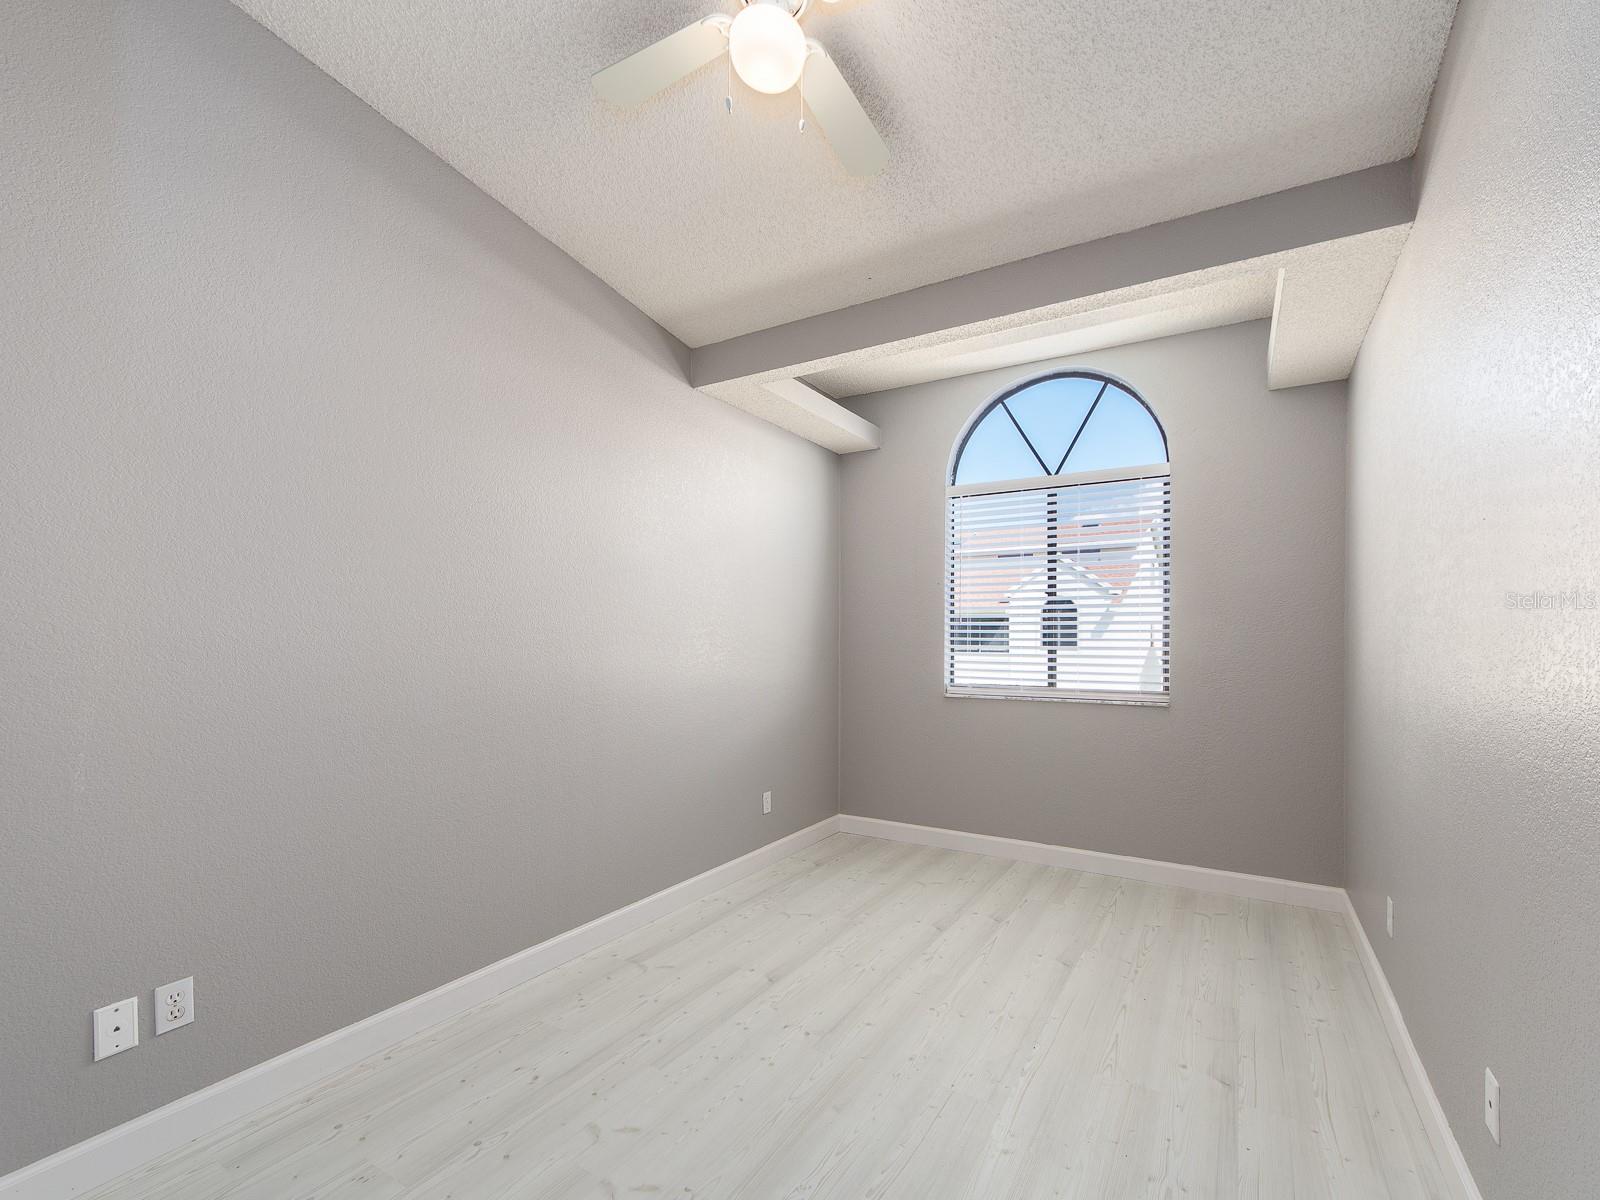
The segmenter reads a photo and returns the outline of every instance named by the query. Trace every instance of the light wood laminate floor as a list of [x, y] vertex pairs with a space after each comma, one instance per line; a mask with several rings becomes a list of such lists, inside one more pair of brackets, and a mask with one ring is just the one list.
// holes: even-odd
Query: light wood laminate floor
[[596, 1197], [905, 1198], [1444, 1198], [1447, 1193], [1341, 915], [839, 834], [417, 1037], [294, 1098], [175, 1152], [96, 1194], [96, 1200], [471, 1200]]

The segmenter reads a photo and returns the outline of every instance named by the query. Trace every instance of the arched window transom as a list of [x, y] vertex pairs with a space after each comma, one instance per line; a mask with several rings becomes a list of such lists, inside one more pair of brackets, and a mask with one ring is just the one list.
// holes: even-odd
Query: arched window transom
[[1147, 403], [1126, 384], [1099, 373], [1071, 370], [1031, 380], [990, 401], [974, 415], [956, 445], [947, 481], [949, 506], [946, 639], [946, 690], [951, 694], [1164, 703], [1169, 695], [1171, 507], [1169, 454], [1164, 431]]

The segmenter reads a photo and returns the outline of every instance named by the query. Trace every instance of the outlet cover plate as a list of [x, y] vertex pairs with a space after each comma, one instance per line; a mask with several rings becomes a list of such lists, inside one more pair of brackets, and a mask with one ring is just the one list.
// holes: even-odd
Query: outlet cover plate
[[190, 1023], [194, 1020], [194, 977], [188, 977], [156, 989], [153, 996], [156, 1036]]
[[1485, 1102], [1484, 1117], [1486, 1125], [1496, 1144], [1500, 1144], [1500, 1085], [1490, 1069], [1485, 1068]]
[[770, 814], [772, 811], [772, 791], [766, 791], [763, 795], [763, 814]]
[[131, 997], [125, 1000], [108, 1005], [94, 1011], [92, 1024], [93, 1032], [93, 1061], [99, 1061], [138, 1045], [138, 1008], [137, 997]]

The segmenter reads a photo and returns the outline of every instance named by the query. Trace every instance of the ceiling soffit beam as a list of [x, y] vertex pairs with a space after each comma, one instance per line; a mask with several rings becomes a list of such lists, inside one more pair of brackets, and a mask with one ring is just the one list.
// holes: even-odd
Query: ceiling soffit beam
[[733, 381], [810, 374], [847, 355], [1070, 301], [1410, 223], [1416, 214], [1412, 162], [1406, 159], [1070, 247], [694, 349], [689, 362], [690, 383], [702, 389]]
[[1134, 289], [1034, 311], [1021, 323], [1011, 322], [995, 330], [993, 321], [973, 330], [954, 330], [936, 340], [924, 338], [878, 354], [855, 354], [845, 365], [805, 376], [806, 383], [839, 400], [884, 390], [1097, 351], [1101, 349], [1272, 316], [1276, 273], [1263, 264], [1259, 270], [1216, 270], [1168, 281], [1133, 297]]
[[763, 389], [827, 425], [830, 436], [827, 445], [838, 453], [849, 453], [880, 448], [881, 432], [877, 426], [843, 406], [802, 380], [783, 378], [764, 383]]
[[779, 378], [760, 383], [749, 380], [736, 380], [707, 386], [701, 390], [705, 393], [838, 454], [845, 454], [878, 448], [882, 438], [877, 427], [802, 380]]
[[1268, 387], [1278, 389], [1348, 378], [1367, 331], [1383, 297], [1410, 229], [1402, 226], [1343, 241], [1325, 253], [1309, 252], [1278, 272], [1268, 353]]

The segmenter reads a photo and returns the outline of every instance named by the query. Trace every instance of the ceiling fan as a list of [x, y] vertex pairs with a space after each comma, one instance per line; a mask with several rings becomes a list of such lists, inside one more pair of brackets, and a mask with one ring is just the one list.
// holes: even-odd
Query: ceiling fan
[[[888, 149], [837, 67], [818, 41], [805, 37], [800, 24], [812, 0], [741, 0], [743, 8], [734, 16], [716, 12], [592, 76], [593, 87], [602, 98], [621, 107], [635, 105], [727, 53], [733, 71], [752, 89], [769, 94], [781, 94], [799, 86], [801, 103], [800, 131], [806, 128], [804, 113], [808, 107], [847, 171], [856, 176], [875, 176], [887, 162]], [[726, 106], [732, 112], [731, 77]]]

